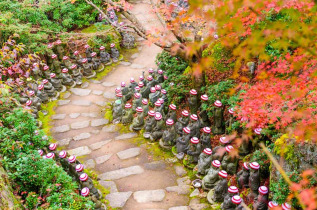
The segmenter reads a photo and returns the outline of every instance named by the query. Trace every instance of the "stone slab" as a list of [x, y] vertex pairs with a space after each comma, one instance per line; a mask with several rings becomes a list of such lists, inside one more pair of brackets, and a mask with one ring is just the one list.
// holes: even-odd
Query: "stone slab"
[[99, 106], [106, 106], [107, 103], [104, 101], [95, 101], [94, 103]]
[[98, 113], [96, 112], [92, 112], [90, 113], [82, 113], [80, 114], [84, 117], [89, 117], [93, 118], [98, 117]]
[[128, 66], [132, 64], [130, 62], [122, 61], [121, 60], [120, 64], [126, 66]]
[[83, 147], [79, 147], [74, 149], [68, 150], [68, 153], [69, 155], [82, 156], [90, 154], [92, 151], [87, 147], [89, 146], [81, 146]]
[[190, 210], [192, 209], [188, 206], [178, 206], [176, 207], [172, 207], [167, 210]]
[[167, 186], [166, 191], [171, 192], [175, 192], [179, 194], [180, 195], [185, 195], [190, 193], [190, 190], [191, 186], [189, 185], [183, 185], [179, 186], [174, 186], [168, 187]]
[[59, 146], [65, 146], [69, 145], [69, 144], [72, 139], [73, 138], [67, 138], [65, 139], [59, 140], [58, 143]]
[[137, 58], [139, 55], [139, 53], [135, 53], [130, 57], [133, 59]]
[[96, 165], [97, 164], [101, 164], [105, 162], [111, 158], [112, 154], [108, 154], [95, 158]]
[[114, 193], [118, 192], [117, 186], [116, 186], [115, 182], [111, 181], [99, 181], [100, 184], [104, 187], [109, 189], [110, 191], [110, 193]]
[[92, 134], [96, 134], [96, 135], [100, 133], [100, 130], [96, 129], [91, 131]]
[[96, 119], [91, 121], [91, 126], [94, 127], [95, 127], [107, 124], [109, 121], [109, 120], [101, 118], [100, 119]]
[[92, 168], [91, 169], [95, 168], [96, 163], [95, 162], [93, 159], [90, 159], [86, 161], [85, 162], [84, 166], [88, 168]]
[[70, 130], [70, 126], [68, 125], [64, 125], [56, 127], [53, 128], [53, 132], [57, 133], [61, 133], [66, 132]]
[[94, 90], [93, 89], [92, 94], [97, 95], [102, 95], [103, 93], [103, 91], [99, 90]]
[[100, 81], [91, 79], [90, 82], [94, 84], [101, 84], [101, 82]]
[[115, 99], [115, 94], [111, 92], [106, 92], [102, 95], [106, 98], [109, 99]]
[[115, 84], [111, 82], [104, 82], [101, 84], [105, 87], [111, 87], [115, 86]]
[[89, 145], [89, 146], [92, 150], [96, 150], [101, 148], [103, 146], [109, 143], [110, 141], [111, 143], [111, 139], [107, 139], [109, 140], [105, 140]]
[[66, 115], [67, 114], [54, 114], [56, 115], [52, 115], [51, 119], [54, 120], [60, 120], [65, 119]]
[[120, 135], [116, 137], [115, 136], [115, 140], [122, 140], [129, 139], [133, 138], [137, 136], [137, 133], [128, 133]]
[[144, 168], [148, 170], [152, 170], [157, 171], [164, 170], [166, 167], [166, 163], [165, 165], [164, 161], [153, 161], [155, 162], [146, 163], [144, 164]]
[[75, 122], [71, 124], [71, 129], [80, 129], [88, 127], [90, 122], [88, 119], [87, 121], [83, 121]]
[[138, 165], [134, 165], [136, 166], [133, 166], [116, 170], [107, 172], [100, 175], [100, 179], [105, 180], [115, 180], [119, 179], [133, 175], [140, 174], [144, 172], [144, 169]]
[[134, 69], [141, 69], [145, 68], [145, 66], [141, 64], [137, 64], [133, 63], [130, 67]]
[[66, 92], [63, 96], [64, 99], [68, 99], [71, 95], [71, 93], [70, 92]]
[[91, 105], [91, 101], [83, 100], [76, 100], [72, 101], [73, 106], [74, 105], [81, 106], [90, 106]]
[[164, 199], [165, 195], [165, 191], [161, 189], [157, 190], [153, 190], [137, 191], [133, 193], [133, 198], [139, 203], [159, 202], [160, 202]]
[[85, 139], [87, 139], [91, 137], [91, 134], [86, 132], [87, 133], [82, 133], [73, 137], [73, 140], [78, 141]]
[[66, 105], [70, 103], [70, 100], [60, 100], [56, 103], [60, 106]]
[[174, 169], [175, 167], [175, 171], [178, 176], [183, 176], [187, 174], [187, 171], [181, 166], [175, 166]]
[[81, 88], [85, 89], [86, 88], [90, 85], [89, 84], [88, 82], [84, 82], [83, 84], [82, 82]]
[[69, 118], [75, 119], [79, 117], [80, 115], [80, 113], [72, 113], [68, 115], [71, 117]]
[[111, 132], [116, 132], [117, 130], [117, 126], [113, 124], [109, 124], [111, 125], [104, 126], [102, 129], [102, 132], [113, 133]]
[[190, 197], [194, 197], [199, 195], [200, 193], [198, 189], [196, 188], [190, 195]]
[[186, 177], [178, 178], [177, 180], [177, 184], [180, 185], [190, 185], [191, 183], [191, 181], [189, 177], [187, 175]]
[[80, 96], [86, 96], [90, 94], [91, 92], [91, 90], [90, 89], [76, 88], [71, 88], [70, 91], [74, 94]]
[[140, 153], [140, 151], [141, 149], [137, 147], [133, 148], [132, 148], [118, 152], [117, 155], [119, 158], [120, 159], [122, 160], [138, 156]]
[[113, 208], [120, 208], [124, 207], [125, 204], [132, 194], [132, 192], [130, 191], [128, 192], [121, 192], [111, 193], [107, 195], [106, 196], [106, 200], [110, 201], [109, 202], [109, 205]]

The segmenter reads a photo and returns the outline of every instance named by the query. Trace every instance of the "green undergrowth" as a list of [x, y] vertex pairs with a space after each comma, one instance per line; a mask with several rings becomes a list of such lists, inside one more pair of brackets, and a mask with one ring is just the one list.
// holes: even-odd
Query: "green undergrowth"
[[[51, 118], [55, 113], [55, 109], [57, 106], [58, 99], [54, 101], [50, 101], [50, 102], [46, 104], [42, 104], [41, 109], [42, 107], [42, 112], [39, 112], [39, 116], [38, 120], [42, 122], [42, 129], [45, 133], [47, 136], [51, 136], [51, 132], [50, 131], [52, 127], [51, 122], [52, 121]], [[47, 114], [46, 116], [45, 114], [44, 116], [43, 111], [45, 112], [46, 110]]]
[[108, 122], [112, 122], [113, 118], [111, 104], [110, 102], [105, 105], [109, 107], [110, 108], [106, 108], [105, 111], [104, 118], [108, 120], [110, 121]]

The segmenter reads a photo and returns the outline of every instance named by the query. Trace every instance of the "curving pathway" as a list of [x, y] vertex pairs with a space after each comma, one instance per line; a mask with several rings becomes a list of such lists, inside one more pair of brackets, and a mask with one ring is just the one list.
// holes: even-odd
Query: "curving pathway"
[[[65, 147], [69, 154], [74, 154], [81, 160], [83, 160], [86, 167], [93, 169], [99, 174], [100, 184], [110, 189], [110, 193], [106, 198], [110, 203], [110, 207], [118, 207], [127, 210], [159, 209], [180, 210], [191, 209], [189, 206], [190, 180], [186, 175], [186, 171], [180, 166], [174, 165], [163, 160], [157, 161], [153, 160], [152, 155], [148, 153], [144, 144], [138, 145], [133, 139], [138, 135], [135, 133], [120, 134], [116, 125], [108, 124], [108, 121], [103, 118], [106, 103], [114, 100], [114, 88], [120, 85], [121, 81], [129, 82], [130, 77], [134, 77], [137, 80], [140, 75], [150, 67], [155, 68], [155, 56], [162, 50], [154, 45], [148, 47], [143, 40], [139, 40], [138, 45], [138, 52], [130, 56], [129, 61], [122, 62], [100, 81], [92, 80], [83, 84], [82, 88], [74, 88], [64, 95], [63, 99], [58, 101], [58, 106], [55, 111], [57, 113], [52, 117], [53, 121], [52, 135], [58, 141], [58, 145]], [[149, 27], [154, 27], [159, 21], [154, 21], [155, 15], [149, 13], [151, 6], [146, 3], [137, 3], [133, 9], [133, 11], [140, 20]], [[202, 209], [200, 208], [194, 208], [195, 203], [191, 202], [192, 209]]]

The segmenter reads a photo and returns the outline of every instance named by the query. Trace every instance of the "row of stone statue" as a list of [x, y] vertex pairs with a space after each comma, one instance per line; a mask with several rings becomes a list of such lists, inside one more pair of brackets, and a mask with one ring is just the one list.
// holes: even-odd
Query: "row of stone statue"
[[[94, 187], [92, 179], [85, 173], [84, 172], [84, 165], [83, 165], [78, 161], [74, 155], [68, 155], [66, 151], [56, 151], [57, 145], [56, 143], [53, 143], [48, 146], [48, 149], [43, 149], [45, 150], [39, 149], [38, 151], [39, 155], [43, 157], [45, 159], [55, 159], [64, 170], [65, 171], [73, 178], [73, 181], [75, 181], [80, 184], [80, 191], [82, 196], [86, 197], [90, 197], [90, 198], [95, 204], [95, 209], [98, 210], [105, 210], [105, 209], [100, 200], [101, 198], [101, 193]], [[35, 135], [37, 135], [40, 133], [37, 131], [35, 131]], [[47, 137], [43, 135], [43, 139], [46, 138], [47, 140]], [[44, 152], [46, 153], [44, 156]]]
[[[186, 159], [188, 165], [193, 164], [198, 177], [202, 178], [202, 185], [203, 189], [209, 191], [208, 195], [213, 194], [211, 199], [215, 202], [223, 202], [223, 209], [243, 209], [241, 203], [236, 203], [232, 200], [235, 194], [227, 194], [228, 188], [227, 175], [237, 175], [239, 189], [250, 188], [249, 200], [255, 199], [254, 205], [256, 209], [267, 209], [268, 205], [267, 193], [261, 193], [260, 188], [269, 190], [264, 186], [260, 187], [260, 165], [256, 162], [248, 164], [244, 162], [244, 167], [237, 173], [239, 158], [233, 154], [235, 150], [229, 139], [225, 137], [221, 137], [219, 141], [219, 145], [212, 149], [211, 140], [211, 134], [212, 130], [216, 133], [221, 128], [221, 123], [218, 124], [216, 119], [212, 129], [210, 127], [210, 122], [206, 113], [202, 107], [208, 100], [208, 95], [203, 95], [200, 97], [202, 102], [199, 107], [198, 102], [197, 91], [192, 89], [188, 100], [190, 111], [184, 110], [181, 113], [181, 117], [177, 119], [177, 107], [173, 103], [166, 107], [167, 95], [167, 91], [161, 88], [162, 82], [168, 78], [162, 70], [157, 70], [149, 69], [149, 75], [145, 81], [144, 74], [140, 76], [138, 84], [132, 77], [128, 87], [125, 82], [121, 82], [121, 87], [115, 88], [116, 99], [113, 105], [113, 122], [116, 123], [122, 122], [125, 126], [131, 123], [130, 130], [139, 131], [144, 128], [144, 137], [153, 142], [158, 140], [161, 147], [165, 149], [172, 150], [176, 157], [181, 160]], [[214, 117], [221, 115], [222, 119], [224, 108], [220, 100], [214, 101]], [[239, 153], [246, 154], [250, 152], [249, 145], [242, 145], [238, 149]], [[231, 116], [234, 112], [234, 109], [228, 109]], [[261, 134], [261, 130], [256, 129], [255, 134]], [[153, 110], [149, 105], [154, 106]], [[132, 100], [132, 104], [128, 102]]]

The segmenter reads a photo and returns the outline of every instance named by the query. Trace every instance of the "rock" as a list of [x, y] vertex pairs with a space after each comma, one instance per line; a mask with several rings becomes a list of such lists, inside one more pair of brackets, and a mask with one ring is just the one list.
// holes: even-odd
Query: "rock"
[[83, 147], [79, 147], [74, 149], [68, 150], [68, 153], [69, 155], [82, 156], [90, 154], [92, 151], [86, 146], [81, 146]]
[[112, 140], [110, 139], [106, 140], [105, 140], [89, 145], [89, 146], [92, 150], [96, 150], [101, 148], [103, 146], [107, 144]]
[[115, 182], [111, 181], [99, 181], [100, 184], [104, 187], [109, 189], [110, 191], [110, 193], [114, 193], [118, 192], [117, 186], [116, 186]]
[[127, 134], [123, 134], [119, 136], [115, 137], [115, 140], [121, 140], [130, 139], [138, 135], [136, 134], [138, 133], [125, 133]]
[[97, 164], [101, 164], [105, 162], [111, 158], [112, 154], [108, 154], [95, 158], [96, 165]]
[[80, 129], [88, 127], [90, 122], [89, 120], [85, 121], [81, 121], [77, 122], [71, 124], [71, 128], [74, 129]]
[[145, 169], [150, 170], [164, 170], [166, 168], [166, 164], [162, 161], [156, 161], [149, 163], [145, 163], [144, 166]]
[[132, 64], [129, 62], [121, 61], [120, 64], [126, 66], [128, 66]]
[[72, 101], [73, 106], [74, 105], [83, 106], [90, 106], [91, 105], [91, 101], [83, 100], [76, 100]]
[[109, 120], [101, 118], [102, 119], [96, 119], [91, 121], [91, 126], [94, 127], [95, 127], [107, 124], [109, 121]]
[[93, 89], [92, 94], [97, 95], [102, 95], [103, 91], [99, 90], [94, 90]]
[[179, 176], [183, 176], [187, 174], [187, 171], [181, 166], [174, 166], [176, 174]]
[[194, 197], [199, 195], [200, 193], [198, 189], [196, 188], [190, 195], [190, 197]]
[[112, 124], [105, 126], [102, 128], [102, 132], [108, 132], [109, 133], [116, 132], [117, 128], [117, 126], [115, 125]]
[[89, 133], [82, 133], [78, 135], [73, 137], [73, 140], [77, 141], [90, 138], [91, 136], [91, 134]]
[[106, 196], [106, 200], [110, 201], [109, 202], [109, 205], [113, 208], [120, 208], [124, 207], [125, 204], [132, 194], [132, 192], [130, 191], [128, 192], [119, 192], [111, 193], [107, 195]]
[[64, 99], [66, 99], [70, 97], [71, 95], [71, 93], [70, 92], [66, 92], [63, 96]]
[[96, 112], [92, 112], [90, 113], [82, 113], [81, 115], [84, 117], [89, 117], [93, 118], [98, 117], [98, 113]]
[[91, 79], [90, 82], [96, 84], [100, 84], [101, 82], [100, 81]]
[[167, 210], [191, 210], [190, 207], [186, 206], [179, 206], [177, 207], [172, 207]]
[[177, 179], [177, 184], [180, 185], [190, 185], [191, 183], [191, 181], [189, 177], [187, 175], [186, 177], [180, 178]]
[[130, 57], [133, 59], [137, 58], [139, 55], [139, 53], [135, 53]]
[[121, 160], [122, 160], [134, 157], [139, 155], [140, 153], [140, 148], [136, 147], [135, 148], [131, 148], [123, 151], [118, 152], [117, 155]]
[[84, 165], [85, 165], [85, 167], [93, 169], [93, 167], [94, 169], [96, 164], [95, 161], [92, 159], [90, 159], [86, 161]]
[[[201, 210], [206, 209], [211, 207], [211, 206], [205, 203], [200, 203], [200, 199], [196, 198], [195, 198], [191, 200], [189, 204], [190, 208], [193, 210]], [[214, 209], [216, 208], [211, 208]]]
[[65, 118], [66, 116], [66, 114], [54, 114], [56, 115], [52, 115], [51, 119], [54, 120], [61, 120]]
[[111, 92], [106, 92], [102, 95], [106, 98], [109, 99], [115, 99], [115, 94]]
[[90, 89], [76, 88], [71, 88], [70, 91], [74, 94], [80, 96], [86, 96], [90, 94], [91, 92], [91, 90]]
[[94, 130], [92, 130], [91, 133], [94, 134], [99, 134], [100, 132], [100, 130], [96, 129]]
[[70, 103], [70, 100], [60, 100], [56, 103], [60, 106], [66, 105]]
[[144, 172], [144, 169], [137, 165], [135, 166], [133, 166], [116, 170], [104, 173], [99, 176], [101, 180], [115, 180], [119, 179], [133, 175], [140, 174]]
[[167, 158], [166, 161], [168, 163], [174, 163], [178, 162], [178, 159], [175, 157], [171, 158]]
[[153, 190], [137, 191], [133, 193], [133, 198], [139, 203], [159, 202], [163, 200], [165, 196], [165, 191], [161, 189], [157, 190]]
[[64, 125], [60, 126], [53, 128], [53, 132], [57, 133], [61, 133], [66, 132], [70, 130], [70, 126], [68, 125]]
[[104, 101], [95, 101], [94, 103], [99, 106], [106, 106], [106, 102]]
[[111, 82], [104, 82], [101, 84], [105, 87], [111, 87], [115, 86], [115, 84]]
[[130, 67], [134, 69], [141, 69], [145, 68], [145, 66], [140, 64], [135, 64], [135, 63], [130, 66]]
[[190, 193], [190, 190], [191, 186], [189, 185], [182, 185], [180, 186], [176, 186], [168, 187], [167, 186], [166, 191], [171, 192], [176, 192], [180, 195], [185, 195]]
[[89, 84], [88, 82], [84, 82], [83, 84], [82, 82], [81, 88], [86, 88], [90, 85]]
[[72, 139], [73, 138], [67, 138], [65, 139], [59, 140], [58, 143], [59, 146], [65, 146], [69, 145], [69, 144]]
[[70, 118], [74, 119], [80, 116], [80, 113], [73, 113], [69, 114]]

